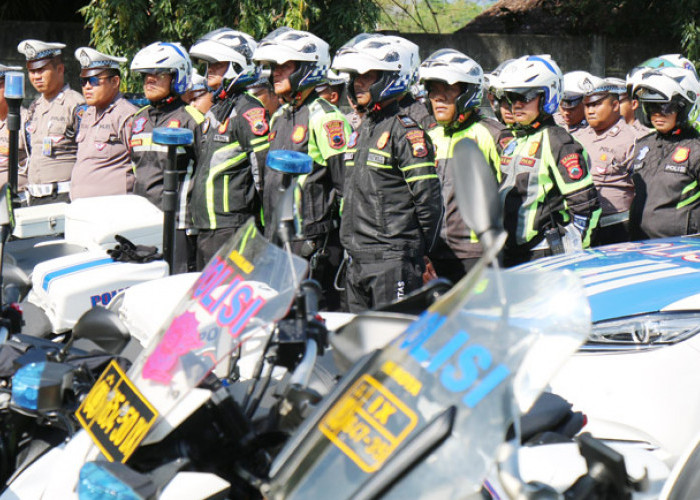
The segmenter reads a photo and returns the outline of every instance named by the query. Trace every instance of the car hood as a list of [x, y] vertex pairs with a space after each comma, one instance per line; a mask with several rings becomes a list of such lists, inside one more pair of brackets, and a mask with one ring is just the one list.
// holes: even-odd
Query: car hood
[[520, 266], [519, 269], [569, 269], [578, 274], [583, 280], [592, 311], [592, 321], [597, 321], [638, 314], [667, 310], [700, 309], [700, 234], [673, 238], [625, 243], [594, 248], [577, 253], [548, 257]]

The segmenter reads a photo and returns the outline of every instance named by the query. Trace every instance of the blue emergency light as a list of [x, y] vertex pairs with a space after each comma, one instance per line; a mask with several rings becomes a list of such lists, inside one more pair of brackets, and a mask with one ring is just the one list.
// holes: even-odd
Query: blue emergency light
[[273, 150], [268, 153], [266, 164], [272, 169], [283, 173], [297, 175], [309, 174], [312, 170], [313, 160], [309, 155], [300, 152], [284, 150]]
[[5, 72], [5, 88], [4, 95], [6, 99], [22, 99], [25, 97], [24, 88], [24, 73], [13, 71]]
[[160, 127], [153, 130], [152, 139], [154, 143], [168, 146], [189, 145], [193, 143], [194, 139], [194, 134], [190, 129], [180, 128], [174, 128]]
[[61, 363], [45, 362], [32, 362], [18, 369], [12, 379], [12, 392], [11, 405], [23, 409], [35, 411], [46, 411], [60, 408], [63, 400], [63, 392], [72, 383], [72, 367]]

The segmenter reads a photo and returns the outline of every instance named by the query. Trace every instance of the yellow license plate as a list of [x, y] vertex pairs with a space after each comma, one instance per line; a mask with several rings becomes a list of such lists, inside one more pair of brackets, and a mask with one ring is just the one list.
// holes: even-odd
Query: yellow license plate
[[330, 410], [319, 424], [319, 430], [363, 471], [370, 473], [379, 469], [394, 451], [406, 438], [416, 425], [418, 419], [415, 413], [371, 375], [363, 374]]
[[101, 375], [76, 412], [76, 417], [108, 460], [124, 463], [133, 453], [157, 419], [159, 413], [142, 395], [113, 359]]

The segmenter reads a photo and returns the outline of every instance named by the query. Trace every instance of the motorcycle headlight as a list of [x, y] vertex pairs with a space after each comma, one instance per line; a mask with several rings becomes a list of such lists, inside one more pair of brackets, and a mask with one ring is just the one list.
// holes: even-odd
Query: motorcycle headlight
[[663, 312], [622, 318], [598, 323], [594, 325], [589, 341], [580, 349], [584, 350], [607, 349], [643, 349], [675, 344], [692, 337], [700, 331], [700, 313], [690, 313]]
[[81, 467], [78, 486], [78, 495], [80, 500], [144, 500], [155, 497], [156, 489], [152, 483], [147, 477], [132, 470], [124, 464], [113, 462], [89, 462]]

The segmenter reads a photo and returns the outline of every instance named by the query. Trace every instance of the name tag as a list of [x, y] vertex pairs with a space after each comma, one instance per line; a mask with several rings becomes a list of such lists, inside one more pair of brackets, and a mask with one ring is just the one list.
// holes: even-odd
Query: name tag
[[373, 153], [368, 153], [368, 161], [370, 161], [384, 165], [385, 163], [386, 157]]
[[664, 167], [664, 171], [667, 172], [678, 174], [686, 174], [687, 172], [687, 166], [685, 165], [668, 165], [668, 164]]
[[230, 142], [230, 138], [229, 137], [224, 135], [223, 135], [218, 134], [214, 135], [213, 141], [218, 142], [226, 142], [226, 143]]

